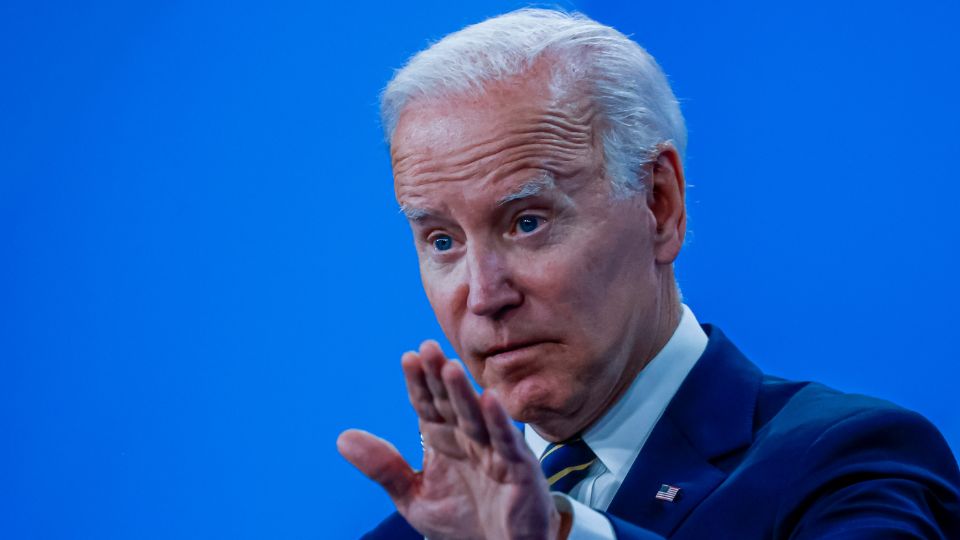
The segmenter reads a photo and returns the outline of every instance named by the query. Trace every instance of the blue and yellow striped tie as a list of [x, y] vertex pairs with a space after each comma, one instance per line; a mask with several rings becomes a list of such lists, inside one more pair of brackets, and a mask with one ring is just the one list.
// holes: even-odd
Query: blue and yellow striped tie
[[548, 445], [540, 459], [540, 465], [546, 477], [551, 491], [558, 491], [567, 493], [586, 476], [588, 469], [597, 459], [595, 455], [580, 437]]

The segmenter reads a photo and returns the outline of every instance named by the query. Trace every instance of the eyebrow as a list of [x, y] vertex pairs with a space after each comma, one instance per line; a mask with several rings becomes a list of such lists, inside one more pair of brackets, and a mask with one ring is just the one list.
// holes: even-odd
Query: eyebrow
[[497, 206], [502, 206], [514, 201], [521, 200], [535, 196], [543, 192], [556, 186], [554, 179], [551, 175], [545, 173], [540, 177], [534, 180], [529, 181], [523, 184], [511, 193], [501, 198], [497, 202]]
[[411, 206], [402, 204], [399, 209], [400, 213], [406, 216], [407, 219], [413, 222], [420, 222], [430, 216], [430, 212], [424, 209], [412, 207]]
[[[547, 190], [555, 187], [555, 179], [550, 175], [546, 173], [536, 179], [526, 182], [510, 193], [499, 199], [495, 205], [499, 207], [515, 201], [533, 197]], [[424, 209], [401, 204], [399, 210], [408, 220], [417, 223], [421, 222], [434, 215], [429, 211]]]

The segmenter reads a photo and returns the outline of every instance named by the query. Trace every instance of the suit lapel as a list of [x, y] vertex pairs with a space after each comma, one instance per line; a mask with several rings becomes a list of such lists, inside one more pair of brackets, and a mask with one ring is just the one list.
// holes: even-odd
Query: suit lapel
[[[708, 346], [681, 386], [648, 439], [608, 509], [609, 513], [668, 537], [698, 505], [724, 481], [726, 474], [712, 464], [715, 459], [750, 444], [752, 438], [754, 409], [762, 375], [719, 330], [709, 325], [703, 325], [709, 337]], [[664, 483], [681, 489], [673, 501], [658, 500], [655, 495]]]
[[[664, 417], [657, 425], [618, 491], [608, 510], [612, 514], [630, 521], [667, 537], [681, 521], [711, 492], [724, 480], [725, 474], [710, 465], [690, 443], [670, 418]], [[656, 499], [659, 488], [664, 484], [677, 487], [681, 489], [673, 502]]]

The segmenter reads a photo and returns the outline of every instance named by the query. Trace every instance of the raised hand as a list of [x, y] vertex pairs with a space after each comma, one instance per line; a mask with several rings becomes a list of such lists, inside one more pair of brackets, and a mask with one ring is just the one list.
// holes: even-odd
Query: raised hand
[[459, 363], [446, 359], [436, 342], [425, 341], [418, 352], [406, 352], [401, 360], [410, 400], [419, 417], [420, 428], [425, 440], [423, 472], [415, 472], [389, 442], [359, 430], [347, 430], [338, 437], [338, 449], [345, 458], [387, 491], [399, 511], [413, 527], [432, 540], [453, 539], [554, 539], [560, 533], [561, 521], [536, 458], [528, 448], [502, 406], [490, 391], [478, 397]]

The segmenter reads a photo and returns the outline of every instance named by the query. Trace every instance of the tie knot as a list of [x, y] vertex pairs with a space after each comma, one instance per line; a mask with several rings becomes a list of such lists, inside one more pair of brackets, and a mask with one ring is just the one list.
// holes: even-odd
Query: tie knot
[[588, 470], [597, 458], [590, 448], [579, 436], [568, 440], [549, 444], [540, 458], [540, 464], [551, 490], [567, 493], [578, 483], [585, 478]]

